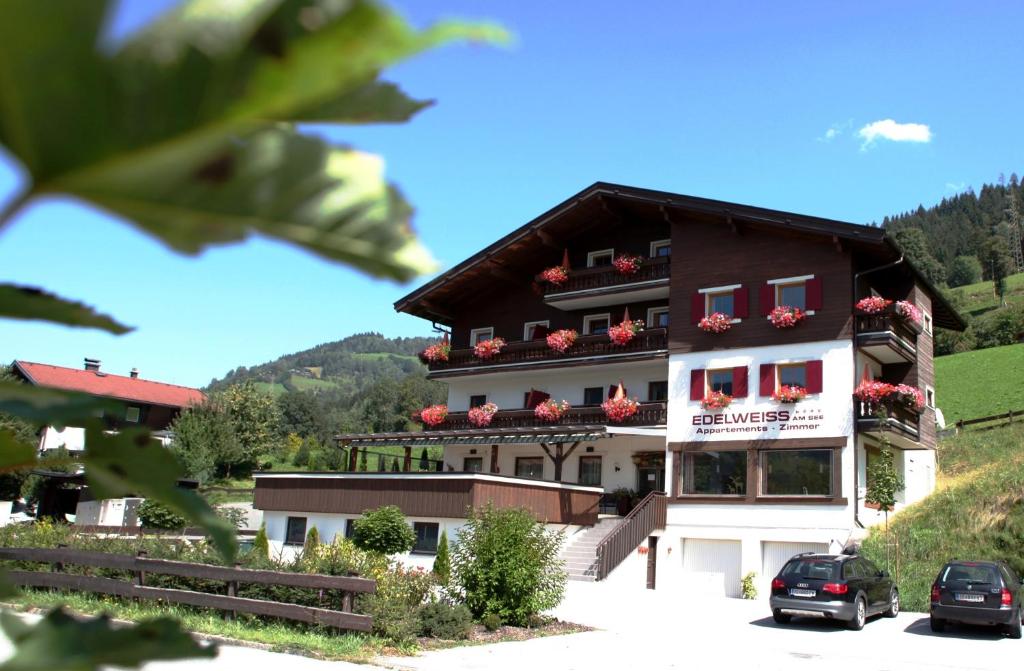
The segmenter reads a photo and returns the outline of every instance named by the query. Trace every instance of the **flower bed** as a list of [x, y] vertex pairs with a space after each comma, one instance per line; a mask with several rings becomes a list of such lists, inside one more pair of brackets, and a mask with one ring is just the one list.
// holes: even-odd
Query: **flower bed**
[[723, 409], [729, 406], [733, 399], [731, 396], [718, 391], [711, 391], [706, 394], [701, 403], [702, 408], [706, 410], [718, 410]]
[[450, 344], [442, 343], [438, 343], [425, 348], [419, 357], [426, 362], [432, 362], [441, 361], [448, 362], [451, 349]]
[[618, 398], [612, 398], [603, 402], [601, 406], [609, 420], [616, 422], [622, 422], [636, 414], [639, 408], [639, 401], [622, 396], [624, 397]]
[[490, 425], [493, 418], [499, 407], [495, 403], [489, 402], [482, 405], [471, 408], [468, 412], [468, 420], [475, 426], [482, 428]]
[[502, 337], [496, 337], [491, 339], [481, 341], [474, 346], [474, 355], [478, 358], [486, 360], [500, 353], [507, 343]]
[[910, 385], [902, 384], [895, 385], [884, 382], [872, 380], [865, 380], [860, 383], [853, 394], [863, 402], [872, 404], [897, 403], [918, 410], [924, 407], [924, 396], [920, 389]]
[[778, 306], [772, 310], [769, 316], [772, 325], [780, 329], [793, 327], [800, 323], [805, 317], [805, 313], [799, 308], [788, 306]]
[[906, 321], [916, 326], [920, 326], [922, 322], [922, 315], [919, 309], [913, 303], [903, 300], [895, 302], [895, 313]]
[[568, 278], [568, 272], [566, 268], [562, 266], [556, 266], [544, 270], [540, 274], [541, 279], [553, 285], [558, 286], [566, 282]]
[[545, 421], [554, 422], [559, 421], [562, 417], [571, 407], [567, 400], [557, 401], [549, 399], [542, 402], [535, 407], [534, 412], [536, 417]]
[[643, 320], [631, 320], [627, 319], [617, 325], [610, 327], [608, 331], [608, 335], [611, 342], [617, 345], [624, 345], [631, 341], [644, 327]]
[[438, 426], [446, 420], [448, 413], [448, 407], [444, 404], [439, 404], [426, 407], [419, 412], [419, 417], [420, 421], [429, 426]]
[[546, 340], [548, 346], [553, 350], [563, 353], [569, 349], [575, 343], [578, 338], [578, 332], [573, 329], [559, 329], [547, 335]]
[[805, 399], [807, 395], [807, 390], [801, 386], [782, 385], [777, 391], [773, 392], [772, 397], [773, 400], [780, 403], [796, 403]]
[[620, 255], [614, 259], [612, 263], [617, 272], [625, 276], [631, 276], [637, 272], [643, 260], [642, 256]]
[[722, 333], [728, 331], [732, 325], [730, 316], [720, 312], [715, 312], [703, 318], [698, 322], [698, 326], [704, 331], [710, 333]]
[[892, 301], [878, 296], [871, 296], [862, 299], [855, 304], [855, 308], [859, 311], [868, 314], [878, 314], [883, 312], [888, 306], [892, 304]]

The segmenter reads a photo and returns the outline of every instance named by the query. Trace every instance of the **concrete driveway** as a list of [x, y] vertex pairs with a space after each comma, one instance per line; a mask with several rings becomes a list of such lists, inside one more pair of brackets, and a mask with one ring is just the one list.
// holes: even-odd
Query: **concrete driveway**
[[428, 652], [413, 658], [390, 658], [377, 661], [384, 667], [422, 671], [476, 670], [589, 671], [608, 669], [719, 669], [864, 671], [877, 669], [928, 670], [1018, 668], [1024, 655], [1024, 641], [1012, 640], [986, 629], [951, 629], [939, 636], [930, 631], [926, 614], [904, 613], [895, 619], [871, 618], [861, 633], [847, 630], [839, 624], [797, 618], [788, 626], [774, 624], [766, 600], [750, 601], [716, 598], [674, 598], [669, 593], [615, 591], [600, 584], [572, 583], [566, 600], [554, 613], [565, 619], [600, 627], [599, 631], [518, 642]]

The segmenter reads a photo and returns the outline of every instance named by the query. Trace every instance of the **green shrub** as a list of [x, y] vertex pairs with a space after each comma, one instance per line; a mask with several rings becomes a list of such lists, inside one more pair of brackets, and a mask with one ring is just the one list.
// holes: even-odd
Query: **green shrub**
[[757, 574], [754, 572], [749, 572], [741, 579], [741, 594], [743, 599], [748, 599], [750, 600], [757, 599], [758, 593], [756, 582]]
[[488, 632], [496, 632], [503, 624], [501, 617], [494, 613], [488, 613], [481, 618], [481, 623]]
[[309, 530], [306, 536], [303, 548], [303, 555], [315, 552], [316, 548], [321, 544], [318, 529], [314, 524]]
[[420, 635], [447, 640], [461, 640], [467, 638], [472, 628], [473, 621], [471, 611], [464, 605], [451, 605], [440, 601], [422, 606], [419, 611]]
[[451, 566], [452, 582], [476, 618], [493, 613], [509, 624], [523, 626], [530, 615], [553, 608], [559, 604], [564, 594], [567, 576], [558, 554], [564, 537], [558, 532], [549, 532], [525, 509], [497, 509], [490, 505], [483, 509], [471, 512], [466, 524], [461, 529], [451, 552]]
[[397, 506], [384, 506], [375, 510], [364, 511], [363, 517], [353, 523], [353, 542], [361, 549], [388, 555], [408, 552], [413, 548], [416, 538], [415, 533], [400, 510]]
[[244, 509], [232, 506], [218, 506], [215, 510], [218, 516], [228, 521], [233, 525], [235, 529], [244, 529], [248, 521], [248, 515]]
[[254, 538], [252, 553], [256, 558], [269, 559], [269, 541], [267, 536], [265, 523], [261, 523], [260, 527]]
[[142, 526], [146, 528], [167, 529], [184, 529], [187, 523], [185, 519], [167, 507], [155, 500], [146, 499], [138, 507], [137, 514]]
[[447, 585], [450, 578], [450, 561], [449, 546], [446, 531], [442, 530], [438, 545], [432, 570], [441, 585]]

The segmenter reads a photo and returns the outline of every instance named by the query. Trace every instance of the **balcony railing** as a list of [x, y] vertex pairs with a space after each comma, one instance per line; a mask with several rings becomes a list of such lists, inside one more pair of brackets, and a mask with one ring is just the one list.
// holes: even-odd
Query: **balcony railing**
[[475, 356], [472, 348], [450, 351], [448, 361], [429, 362], [429, 371], [434, 372], [478, 368], [482, 369], [511, 364], [555, 364], [564, 360], [567, 364], [594, 357], [600, 357], [634, 355], [667, 350], [667, 329], [644, 329], [625, 345], [614, 345], [607, 335], [580, 336], [571, 348], [563, 353], [551, 349], [544, 338], [535, 340], [509, 342], [500, 353], [487, 359], [481, 359]]
[[603, 580], [655, 530], [665, 529], [667, 520], [667, 497], [665, 493], [652, 491], [624, 518], [622, 523], [600, 542], [596, 549], [596, 560], [594, 570], [595, 580]]
[[[486, 428], [495, 429], [507, 429], [552, 426], [551, 422], [538, 418], [532, 409], [499, 411], [493, 416], [491, 424]], [[667, 424], [667, 402], [649, 402], [640, 404], [637, 413], [625, 421], [617, 424], [629, 426], [650, 426]], [[570, 408], [555, 425], [561, 426], [610, 424], [601, 406], [581, 406]], [[442, 424], [431, 427], [424, 427], [426, 431], [470, 430], [480, 428], [470, 423], [466, 412], [454, 412], [448, 414], [447, 419]]]
[[917, 340], [920, 329], [891, 310], [886, 312], [875, 314], [855, 314], [855, 323], [858, 345], [863, 348], [887, 348], [906, 360], [912, 362], [917, 358]]
[[896, 431], [914, 441], [918, 441], [920, 437], [920, 414], [915, 410], [900, 403], [886, 404], [882, 406], [861, 401], [854, 396], [855, 412], [858, 426], [861, 430], [876, 431], [883, 429], [883, 420], [878, 411], [880, 407], [884, 410], [884, 428]]
[[668, 257], [659, 257], [644, 261], [633, 275], [624, 275], [620, 273], [613, 267], [605, 266], [575, 270], [570, 270], [567, 281], [558, 286], [547, 283], [543, 284], [545, 297], [567, 293], [624, 287], [629, 285], [670, 279], [671, 268]]

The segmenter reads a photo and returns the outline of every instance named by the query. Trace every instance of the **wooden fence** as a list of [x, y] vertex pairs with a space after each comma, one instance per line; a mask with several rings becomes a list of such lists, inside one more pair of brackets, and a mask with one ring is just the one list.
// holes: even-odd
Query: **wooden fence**
[[665, 528], [667, 520], [667, 495], [662, 492], [652, 491], [624, 518], [622, 522], [596, 546], [595, 580], [603, 580], [655, 530]]
[[[985, 417], [966, 420], [958, 420], [955, 424], [955, 431], [958, 433], [968, 427], [972, 427], [972, 430], [986, 430], [1009, 424], [1024, 418], [1024, 410], [1012, 410], [1005, 413]], [[986, 426], [978, 426], [983, 424]]]
[[[376, 581], [363, 578], [249, 569], [148, 558], [141, 551], [137, 557], [63, 548], [50, 549], [32, 548], [0, 548], [0, 560], [50, 563], [50, 572], [14, 570], [6, 572], [10, 581], [19, 586], [42, 587], [107, 594], [131, 598], [161, 600], [165, 602], [226, 611], [231, 614], [243, 613], [273, 617], [358, 631], [371, 631], [373, 617], [352, 612], [353, 594], [376, 592]], [[342, 611], [236, 596], [239, 583], [258, 584], [341, 591], [342, 596]], [[225, 582], [225, 595], [179, 589], [146, 586], [147, 573]], [[66, 564], [133, 572], [133, 581], [63, 572]]]

